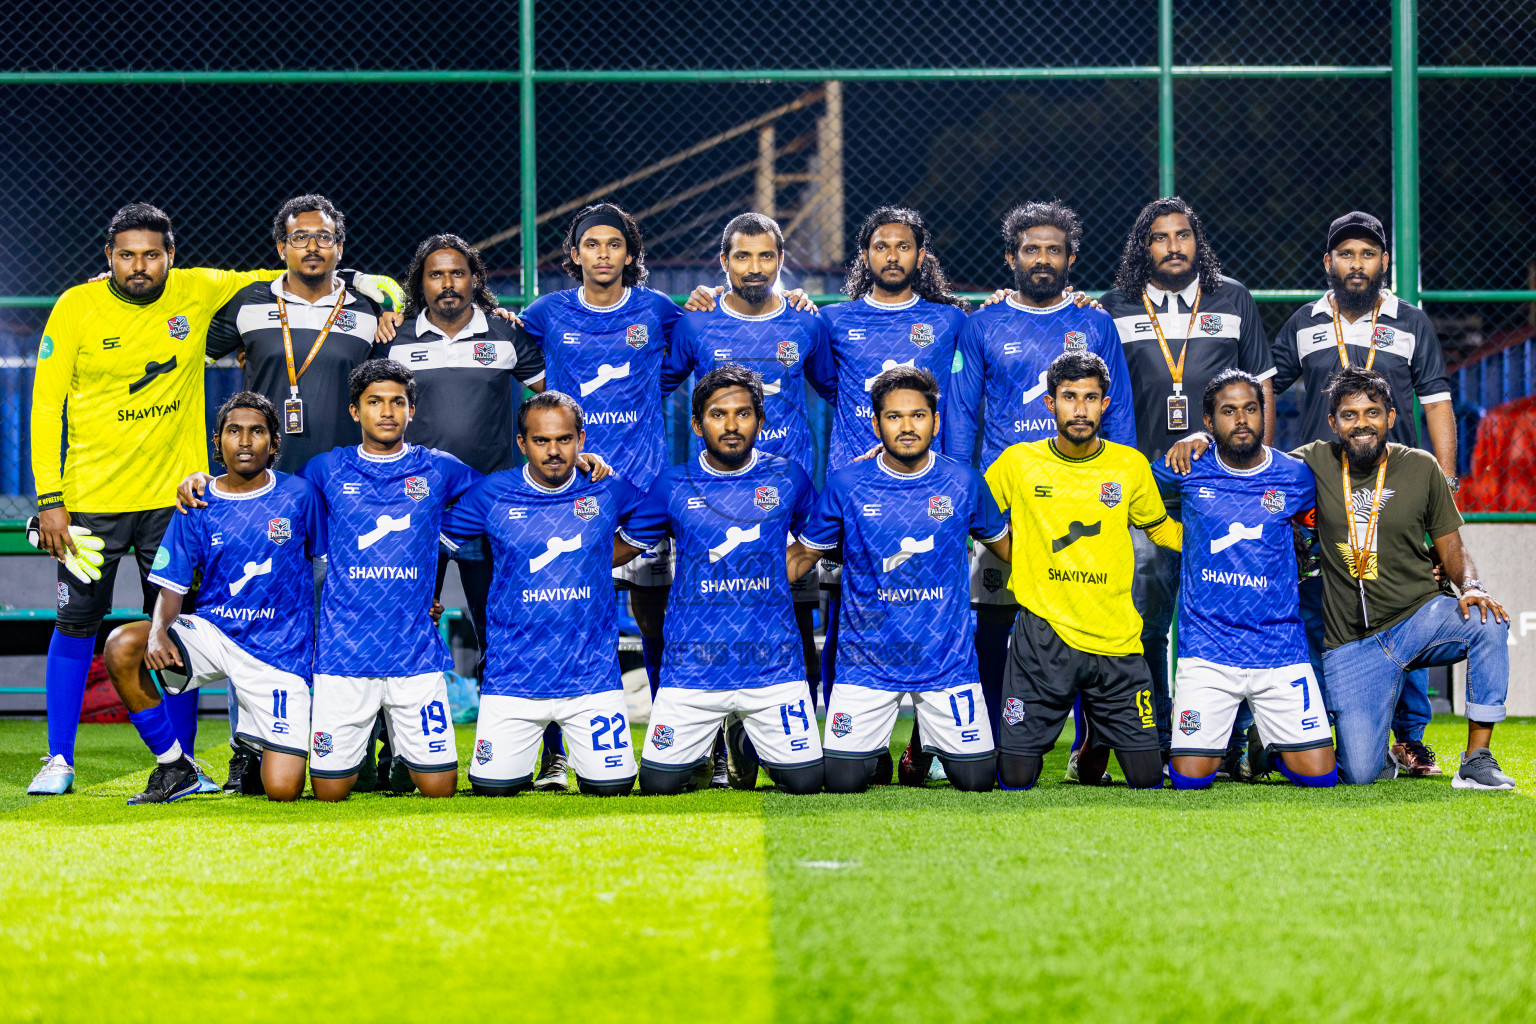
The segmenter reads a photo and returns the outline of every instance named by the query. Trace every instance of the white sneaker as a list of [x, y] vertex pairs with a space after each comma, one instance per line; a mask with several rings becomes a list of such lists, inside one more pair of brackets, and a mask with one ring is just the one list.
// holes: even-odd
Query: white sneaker
[[29, 795], [63, 795], [72, 789], [75, 773], [72, 765], [61, 755], [55, 755], [51, 758], [43, 757], [44, 767], [36, 774], [27, 791]]
[[930, 765], [927, 777], [927, 782], [938, 782], [947, 781], [947, 774], [941, 760], [938, 756], [934, 756]]
[[1479, 748], [1469, 757], [1464, 751], [1461, 755], [1461, 765], [1452, 781], [1453, 788], [1504, 791], [1516, 789], [1516, 781], [1503, 772], [1488, 748]]

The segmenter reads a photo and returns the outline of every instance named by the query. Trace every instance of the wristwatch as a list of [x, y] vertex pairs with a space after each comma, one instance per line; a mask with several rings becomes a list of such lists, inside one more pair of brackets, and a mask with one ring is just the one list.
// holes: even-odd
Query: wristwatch
[[1459, 477], [1454, 475], [1445, 476], [1445, 480], [1451, 492], [1455, 493], [1459, 491], [1460, 483]]
[[1481, 593], [1486, 596], [1488, 592], [1481, 580], [1474, 578], [1463, 582], [1460, 589], [1463, 596], [1473, 592]]

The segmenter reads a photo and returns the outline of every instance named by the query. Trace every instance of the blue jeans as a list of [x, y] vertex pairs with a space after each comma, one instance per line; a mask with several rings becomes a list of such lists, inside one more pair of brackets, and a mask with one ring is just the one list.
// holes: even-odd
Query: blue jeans
[[1390, 628], [1325, 652], [1324, 659], [1329, 705], [1336, 717], [1338, 766], [1341, 780], [1349, 784], [1372, 784], [1384, 765], [1389, 725], [1406, 679], [1414, 668], [1451, 664], [1464, 659], [1468, 660], [1466, 716], [1472, 722], [1492, 723], [1504, 720], [1509, 671], [1508, 625], [1490, 619], [1481, 623], [1479, 608], [1472, 608], [1470, 619], [1463, 619], [1457, 600], [1444, 594], [1431, 599], [1407, 619]]
[[1168, 637], [1176, 609], [1180, 578], [1181, 552], [1159, 547], [1140, 530], [1132, 529], [1131, 534], [1135, 559], [1132, 592], [1133, 605], [1143, 620], [1141, 639], [1144, 649], [1144, 658], [1152, 679], [1153, 709], [1161, 749], [1166, 752], [1171, 748], [1172, 718], [1172, 696], [1169, 684], [1168, 661]]
[[[1420, 667], [1409, 672], [1392, 717], [1392, 732], [1398, 741], [1411, 740], [1422, 741], [1423, 734], [1433, 715], [1428, 692], [1428, 671]], [[1322, 607], [1324, 586], [1320, 575], [1301, 580], [1299, 589], [1300, 608], [1306, 631], [1311, 664], [1323, 693], [1324, 704], [1329, 710], [1330, 723], [1333, 719], [1333, 704], [1328, 698], [1322, 660], [1324, 648], [1324, 621]]]

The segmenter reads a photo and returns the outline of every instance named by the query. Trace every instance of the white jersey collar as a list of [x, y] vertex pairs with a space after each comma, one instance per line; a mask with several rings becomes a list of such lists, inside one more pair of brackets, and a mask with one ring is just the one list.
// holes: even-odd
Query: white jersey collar
[[[1164, 307], [1168, 302], [1172, 293], [1166, 292], [1149, 282], [1145, 290], [1149, 299], [1155, 307]], [[1186, 306], [1192, 306], [1200, 284], [1198, 274], [1195, 280], [1184, 289], [1176, 293]], [[1176, 308], [1170, 307], [1167, 312], [1177, 312]]]
[[1273, 461], [1273, 450], [1268, 446], [1263, 446], [1264, 457], [1260, 464], [1248, 469], [1238, 469], [1227, 464], [1223, 461], [1213, 445], [1212, 450], [1216, 457], [1217, 465], [1225, 472], [1230, 475], [1240, 477], [1249, 477], [1257, 475], [1268, 469]]
[[233, 493], [225, 491], [219, 487], [218, 482], [225, 476], [216, 477], [207, 489], [207, 493], [226, 500], [247, 500], [263, 496], [271, 492], [276, 485], [276, 476], [269, 467], [265, 472], [267, 476], [266, 482], [260, 487], [253, 491], [241, 493]]
[[711, 475], [726, 478], [739, 477], [746, 474], [756, 467], [759, 460], [760, 452], [755, 447], [750, 454], [748, 461], [740, 469], [733, 471], [724, 471], [716, 469], [710, 465], [705, 452], [700, 452], [697, 458], [700, 466]]
[[928, 474], [933, 468], [936, 462], [935, 455], [930, 448], [926, 465], [920, 470], [915, 473], [900, 473], [887, 466], [884, 460], [884, 450], [873, 458], [882, 473], [893, 479], [898, 480], [910, 481], [920, 479]]
[[522, 474], [525, 482], [537, 492], [544, 494], [558, 494], [566, 492], [574, 486], [579, 471], [573, 468], [572, 472], [565, 482], [557, 487], [551, 488], [541, 483], [533, 477], [526, 462], [522, 468]]
[[863, 301], [872, 308], [885, 312], [894, 312], [909, 309], [915, 306], [921, 297], [914, 292], [913, 296], [904, 302], [895, 304], [878, 302], [873, 299], [872, 294], [867, 294], [863, 297]]
[[377, 463], [390, 463], [400, 460], [414, 447], [410, 444], [403, 442], [399, 451], [392, 455], [374, 455], [366, 452], [361, 444], [356, 447], [356, 451], [359, 457], [366, 461]]
[[1010, 292], [1004, 301], [1010, 308], [1036, 315], [1043, 315], [1052, 314], [1060, 311], [1072, 304], [1072, 299], [1066, 296], [1058, 303], [1049, 307], [1043, 308], [1030, 307], [1016, 301]]
[[430, 334], [434, 334], [450, 342], [488, 333], [489, 327], [486, 313], [477, 307], [467, 325], [459, 334], [452, 338], [429, 320], [425, 310], [418, 314], [415, 324], [415, 328], [418, 339], [424, 339]]
[[632, 289], [626, 286], [623, 290], [620, 298], [613, 304], [606, 306], [600, 306], [590, 303], [585, 296], [585, 288], [583, 284], [576, 289], [578, 301], [586, 310], [601, 313], [607, 313], [617, 311], [629, 302]]

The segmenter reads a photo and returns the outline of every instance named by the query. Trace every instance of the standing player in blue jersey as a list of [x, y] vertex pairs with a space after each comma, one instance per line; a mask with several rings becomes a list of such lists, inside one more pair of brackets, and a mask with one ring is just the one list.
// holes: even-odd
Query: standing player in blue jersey
[[[662, 379], [662, 390], [669, 393], [689, 377], [730, 361], [756, 370], [763, 379], [764, 423], [757, 442], [760, 449], [796, 461], [809, 477], [814, 473], [814, 445], [807, 417], [805, 387], [808, 382], [827, 402], [835, 399], [836, 382], [826, 323], [816, 312], [797, 309], [775, 290], [784, 256], [784, 237], [777, 222], [756, 212], [735, 216], [723, 230], [719, 259], [731, 285], [714, 310], [686, 313], [675, 329]], [[814, 575], [791, 584], [808, 681], [814, 691], [820, 680], [820, 661], [814, 640], [812, 613], [819, 603], [819, 585]]]
[[[592, 447], [613, 454], [613, 471], [643, 492], [668, 463], [664, 430], [661, 376], [670, 338], [683, 311], [665, 294], [643, 286], [647, 276], [643, 238], [634, 218], [612, 203], [599, 203], [579, 210], [566, 230], [564, 270], [581, 286], [540, 296], [522, 314], [523, 329], [544, 351], [547, 389], [569, 394], [583, 404]], [[653, 692], [658, 684], [662, 653], [663, 621], [672, 574], [670, 549], [663, 546], [612, 572], [616, 587], [630, 591], [630, 606], [642, 637], [643, 656]], [[547, 734], [540, 779], [556, 774], [560, 746], [557, 731]]]
[[1298, 569], [1291, 521], [1315, 506], [1315, 476], [1303, 461], [1263, 445], [1265, 391], [1258, 377], [1233, 367], [1213, 375], [1203, 391], [1204, 425], [1215, 441], [1214, 457], [1194, 462], [1187, 474], [1179, 475], [1163, 459], [1152, 465], [1155, 478], [1182, 499], [1183, 538], [1177, 668], [1173, 704], [1172, 783], [1177, 790], [1209, 787], [1225, 753], [1240, 702], [1248, 700], [1270, 764], [1253, 766], [1255, 774], [1275, 769], [1299, 786], [1326, 787], [1338, 781], [1333, 744], [1321, 688], [1310, 663], [1299, 600]]
[[[214, 436], [215, 457], [228, 471], [206, 487], [207, 504], [185, 516], [172, 516], [148, 577], [160, 590], [152, 620], [118, 627], [108, 639], [105, 654], [108, 672], [139, 733], [158, 761], [144, 792], [127, 801], [131, 804], [170, 802], [198, 790], [199, 781], [191, 750], [183, 750], [151, 674], [157, 674], [166, 694], [176, 694], [227, 678], [239, 706], [237, 741], [260, 750], [259, 789], [249, 785], [259, 776], [251, 771], [242, 778], [248, 789], [282, 802], [297, 799], [305, 784], [314, 624], [311, 558], [325, 552], [323, 504], [312, 486], [301, 478], [272, 470], [282, 447], [277, 414], [269, 399], [257, 393], [241, 391], [218, 411]], [[201, 573], [197, 613], [182, 613], [183, 598]]]
[[426, 797], [449, 797], [456, 789], [457, 762], [444, 673], [453, 663], [430, 612], [435, 587], [440, 527], [445, 508], [481, 478], [481, 474], [446, 453], [403, 442], [417, 391], [411, 371], [390, 360], [371, 360], [358, 366], [349, 377], [349, 403], [364, 438], [360, 446], [336, 448], [309, 461], [303, 475], [319, 490], [327, 510], [328, 565], [320, 609], [311, 736], [311, 781], [318, 800], [344, 800], [358, 777], [380, 708], [386, 711], [393, 756], [408, 766], [412, 780]]
[[967, 539], [987, 545], [1005, 564], [1009, 557], [1009, 527], [979, 472], [966, 463], [936, 454], [930, 448], [939, 425], [937, 384], [928, 371], [900, 366], [881, 373], [869, 393], [883, 452], [872, 460], [856, 462], [832, 474], [812, 516], [788, 555], [791, 579], [810, 569], [822, 554], [836, 551], [843, 566], [840, 636], [842, 665], [829, 707], [824, 742], [827, 790], [858, 793], [868, 787], [889, 744], [903, 694], [911, 694], [926, 742], [913, 762], [919, 782], [936, 752], [955, 788], [972, 791], [991, 790], [996, 778], [995, 736], [978, 682], [975, 648], [968, 638]]
[[786, 550], [791, 536], [801, 531], [817, 497], [807, 475], [794, 461], [754, 449], [763, 418], [761, 376], [747, 368], [728, 363], [705, 374], [692, 391], [692, 426], [707, 448], [696, 459], [664, 470], [615, 543], [614, 559], [632, 557], [670, 534], [678, 551], [677, 575], [666, 613], [666, 660], [640, 768], [641, 792], [656, 794], [682, 793], [695, 769], [707, 761], [717, 731], [730, 724], [733, 784], [755, 786], [759, 760], [779, 787], [796, 794], [819, 791], [823, 782], [822, 752], [796, 630], [786, 568]]
[[545, 390], [518, 409], [517, 444], [528, 461], [523, 467], [494, 473], [472, 488], [444, 518], [444, 539], [456, 544], [487, 536], [494, 568], [488, 616], [487, 649], [470, 783], [477, 795], [504, 796], [532, 788], [537, 748], [548, 724], [561, 725], [581, 792], [596, 795], [621, 795], [630, 792], [637, 773], [617, 655], [618, 625], [611, 590], [615, 530], [639, 507], [641, 492], [616, 476], [597, 481], [575, 470], [585, 438], [582, 406], [565, 394]]
[[[969, 318], [958, 339], [958, 370], [953, 374], [945, 424], [945, 450], [958, 460], [969, 461], [985, 408], [980, 467], [984, 472], [1012, 444], [1055, 437], [1057, 424], [1046, 403], [1046, 379], [1051, 360], [1064, 352], [1097, 354], [1109, 368], [1110, 384], [1101, 433], [1109, 441], [1134, 447], [1136, 439], [1129, 379], [1122, 348], [1111, 317], [1101, 309], [1081, 305], [1068, 291], [1070, 272], [1081, 246], [1082, 228], [1077, 214], [1062, 202], [1030, 202], [1009, 210], [1002, 223], [1004, 254], [1016, 286], [1001, 302], [987, 305]], [[971, 550], [971, 601], [978, 614], [975, 635], [981, 682], [996, 731], [1009, 633], [1021, 606], [1005, 585], [1009, 568], [981, 544]], [[1078, 707], [1068, 779], [1075, 782], [1076, 755], [1084, 739], [1084, 720]]]

